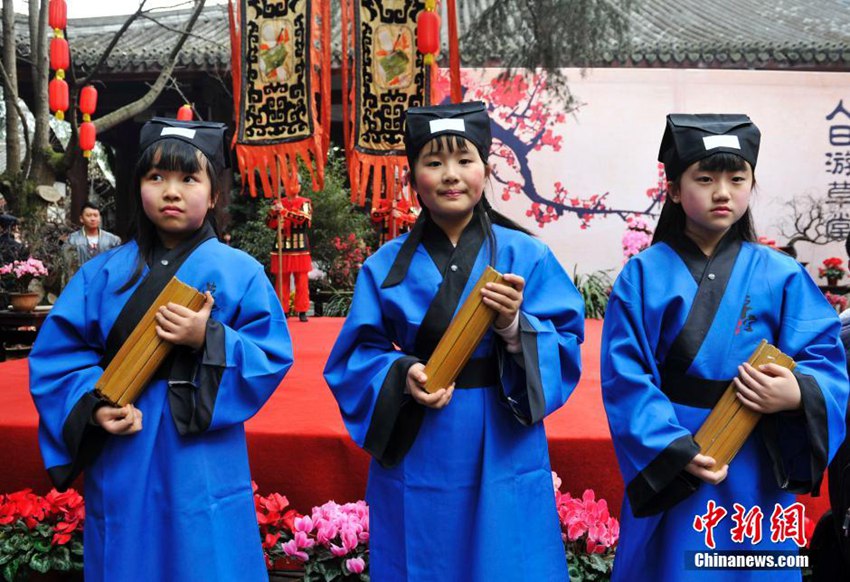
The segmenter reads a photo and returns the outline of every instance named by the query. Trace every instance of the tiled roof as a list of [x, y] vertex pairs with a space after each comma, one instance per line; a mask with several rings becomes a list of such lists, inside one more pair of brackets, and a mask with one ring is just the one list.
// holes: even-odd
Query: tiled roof
[[[603, 54], [599, 66], [744, 68], [850, 70], [850, 0], [650, 0], [634, 0], [631, 13], [628, 48], [613, 49]], [[176, 38], [176, 33], [188, 19], [192, 9], [153, 13], [132, 25], [107, 61], [105, 71], [115, 74], [156, 71], [167, 56]], [[177, 70], [229, 69], [230, 64], [227, 5], [208, 5], [204, 10], [180, 55]], [[74, 62], [85, 70], [93, 65], [127, 16], [69, 20], [68, 33]], [[460, 34], [465, 33], [494, 0], [462, 0], [458, 2]], [[339, 63], [340, 35], [339, 2], [332, 1], [334, 63]], [[26, 25], [19, 26], [19, 51], [24, 56], [28, 53]], [[474, 42], [474, 33], [464, 37], [464, 42]]]
[[827, 68], [850, 69], [850, 0], [635, 0], [630, 20], [631, 49], [618, 54], [610, 53], [604, 57], [604, 64], [629, 64], [635, 66], [759, 68]]

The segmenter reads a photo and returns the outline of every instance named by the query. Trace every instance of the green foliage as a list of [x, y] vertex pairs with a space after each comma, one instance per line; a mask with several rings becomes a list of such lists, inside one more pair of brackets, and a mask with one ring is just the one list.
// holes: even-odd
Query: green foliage
[[613, 284], [610, 274], [610, 270], [601, 270], [588, 274], [580, 274], [575, 270], [573, 276], [574, 283], [584, 299], [585, 307], [585, 317], [592, 319], [603, 319]]
[[[339, 252], [333, 242], [336, 237], [346, 238], [351, 232], [368, 246], [375, 248], [377, 240], [375, 231], [367, 214], [358, 208], [352, 206], [350, 199], [350, 189], [346, 186], [347, 172], [344, 155], [341, 149], [335, 147], [330, 150], [328, 164], [325, 169], [325, 186], [323, 191], [305, 194], [313, 199], [313, 218], [310, 236], [312, 257], [321, 270], [327, 271], [333, 263]], [[309, 183], [306, 179], [301, 183]]]
[[28, 527], [22, 519], [11, 524], [0, 527], [0, 563], [3, 579], [7, 582], [15, 582], [29, 579], [31, 572], [45, 573], [49, 571], [69, 572], [83, 571], [82, 546], [79, 534], [67, 545], [57, 545], [50, 543], [54, 533], [53, 525], [42, 523], [33, 528]]
[[352, 292], [348, 291], [336, 291], [331, 294], [329, 300], [324, 303], [322, 315], [328, 317], [346, 317], [350, 309], [353, 296]]
[[58, 296], [72, 275], [79, 267], [76, 253], [64, 248], [64, 242], [69, 234], [76, 230], [64, 223], [51, 222], [46, 219], [44, 210], [31, 213], [25, 220], [23, 225], [24, 241], [29, 250], [29, 254], [43, 262], [48, 271], [48, 275], [42, 281], [42, 285], [46, 293]]
[[[331, 148], [328, 163], [325, 169], [325, 182], [323, 190], [314, 193], [307, 188], [302, 194], [312, 200], [313, 214], [309, 235], [312, 260], [323, 270], [327, 270], [332, 264], [338, 253], [333, 241], [335, 237], [344, 237], [351, 233], [373, 246], [377, 237], [368, 217], [363, 211], [351, 206], [349, 189], [346, 185], [347, 173], [343, 152], [338, 148]], [[237, 193], [233, 194], [231, 203], [228, 208], [233, 226], [230, 231], [232, 238], [231, 244], [249, 253], [269, 268], [269, 254], [274, 246], [275, 232], [264, 224], [272, 199], [260, 198], [254, 199]], [[301, 166], [302, 184], [311, 184], [306, 168]]]
[[568, 553], [568, 571], [571, 582], [606, 582], [610, 580], [610, 574], [613, 568], [614, 554], [613, 550], [603, 554], [587, 553]]
[[31, 207], [37, 199], [35, 192], [36, 184], [33, 180], [25, 180], [22, 173], [12, 173], [8, 171], [0, 175], [0, 192], [7, 202], [7, 211], [12, 214], [18, 216], [24, 216], [34, 211]]
[[270, 252], [273, 250], [276, 232], [266, 226], [265, 220], [273, 199], [259, 198], [252, 198], [247, 195], [242, 195], [238, 192], [233, 192], [228, 210], [231, 218], [231, 244], [249, 254], [259, 261], [269, 273], [270, 265]]

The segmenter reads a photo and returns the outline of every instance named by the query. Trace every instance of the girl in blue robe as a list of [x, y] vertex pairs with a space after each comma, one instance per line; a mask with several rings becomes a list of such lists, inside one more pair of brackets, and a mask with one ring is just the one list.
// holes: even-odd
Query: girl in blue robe
[[[559, 529], [543, 418], [562, 406], [580, 378], [579, 344], [583, 341], [583, 300], [549, 248], [491, 209], [482, 196], [490, 143], [490, 127], [485, 105], [481, 102], [409, 109], [406, 121], [406, 149], [423, 212], [411, 232], [387, 243], [366, 261], [358, 276], [351, 310], [325, 367], [325, 377], [338, 402], [345, 423], [354, 441], [372, 455], [366, 498], [370, 506], [370, 575], [375, 581], [563, 581], [568, 578], [565, 552]], [[488, 264], [506, 275], [506, 285], [493, 285], [482, 293], [485, 303], [497, 310], [499, 316], [452, 387], [425, 393], [423, 365]]]
[[[243, 423], [259, 410], [292, 364], [292, 351], [282, 309], [260, 264], [246, 254], [217, 240], [211, 212], [219, 191], [218, 172], [226, 166], [225, 124], [154, 119], [143, 127], [134, 183], [134, 199], [138, 205], [135, 237], [131, 241], [86, 263], [68, 284], [43, 325], [29, 359], [32, 396], [40, 415], [39, 442], [47, 469], [57, 488], [66, 489], [81, 471], [85, 471], [84, 575], [87, 582], [102, 580], [139, 581], [164, 580], [243, 581], [267, 579], [253, 499]], [[98, 398], [93, 390], [96, 381], [171, 276], [207, 293], [206, 303], [197, 314], [172, 303], [157, 314], [157, 334], [177, 345], [135, 404], [116, 409]]]
[[[651, 247], [629, 261], [616, 281], [605, 317], [601, 350], [603, 398], [626, 491], [621, 517], [621, 532], [612, 579], [660, 581], [705, 580], [800, 580], [800, 569], [701, 569], [696, 567], [724, 551], [773, 550], [796, 555], [803, 523], [792, 507], [796, 493], [818, 492], [825, 467], [843, 439], [848, 387], [845, 357], [839, 338], [839, 319], [803, 266], [785, 254], [756, 243], [749, 208], [760, 135], [748, 117], [737, 115], [670, 115], [660, 154], [669, 181], [668, 194]], [[731, 380], [743, 406], [763, 414], [760, 424], [728, 467], [715, 467], [713, 459], [702, 454], [694, 436]], [[745, 363], [763, 338], [797, 361], [793, 373], [772, 364], [757, 370]], [[726, 512], [713, 529], [714, 549], [708, 543], [706, 525], [710, 505]], [[742, 517], [757, 508], [748, 521], [752, 528], [733, 541], [734, 515]]]

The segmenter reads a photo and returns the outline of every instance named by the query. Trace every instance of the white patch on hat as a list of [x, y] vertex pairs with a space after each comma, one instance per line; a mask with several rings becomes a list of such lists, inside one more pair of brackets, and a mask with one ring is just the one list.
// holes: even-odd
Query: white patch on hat
[[192, 140], [194, 140], [196, 133], [195, 129], [182, 128], [174, 127], [164, 127], [161, 132], [161, 136], [172, 136], [170, 135], [180, 136]]
[[448, 131], [457, 131], [465, 133], [465, 124], [463, 119], [437, 119], [429, 121], [431, 134]]
[[713, 136], [707, 136], [703, 137], [704, 144], [706, 150], [722, 147], [741, 150], [741, 148], [738, 136], [734, 135], [717, 135]]

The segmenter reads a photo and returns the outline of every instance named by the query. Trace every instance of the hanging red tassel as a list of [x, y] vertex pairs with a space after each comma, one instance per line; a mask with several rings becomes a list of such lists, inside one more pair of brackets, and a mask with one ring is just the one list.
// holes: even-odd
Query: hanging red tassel
[[[258, 17], [241, 13], [247, 3], [230, 0], [229, 7], [232, 59], [233, 97], [236, 121], [233, 143], [242, 180], [252, 196], [258, 196], [259, 186], [266, 197], [281, 196], [281, 187], [288, 197], [297, 195], [301, 188], [298, 171], [299, 159], [310, 172], [314, 191], [323, 188], [330, 136], [331, 88], [331, 32], [330, 0], [318, 0], [276, 3], [280, 8]], [[258, 29], [272, 31], [270, 36], [261, 38], [254, 32]], [[278, 115], [269, 115], [267, 111], [275, 111]]]
[[[408, 163], [403, 144], [403, 111], [412, 106], [430, 105], [433, 101], [436, 67], [429, 65], [426, 59], [430, 55], [433, 62], [433, 53], [424, 54], [417, 50], [422, 42], [422, 48], [439, 50], [439, 18], [435, 11], [437, 0], [425, 0], [425, 9], [431, 16], [422, 16], [423, 10], [407, 11], [404, 23], [386, 14], [362, 12], [358, 0], [342, 0], [342, 41], [343, 127], [352, 203], [359, 206], [368, 206], [379, 213], [386, 200], [396, 200], [418, 206], [408, 180]], [[418, 23], [422, 23], [423, 32], [418, 32]]]

